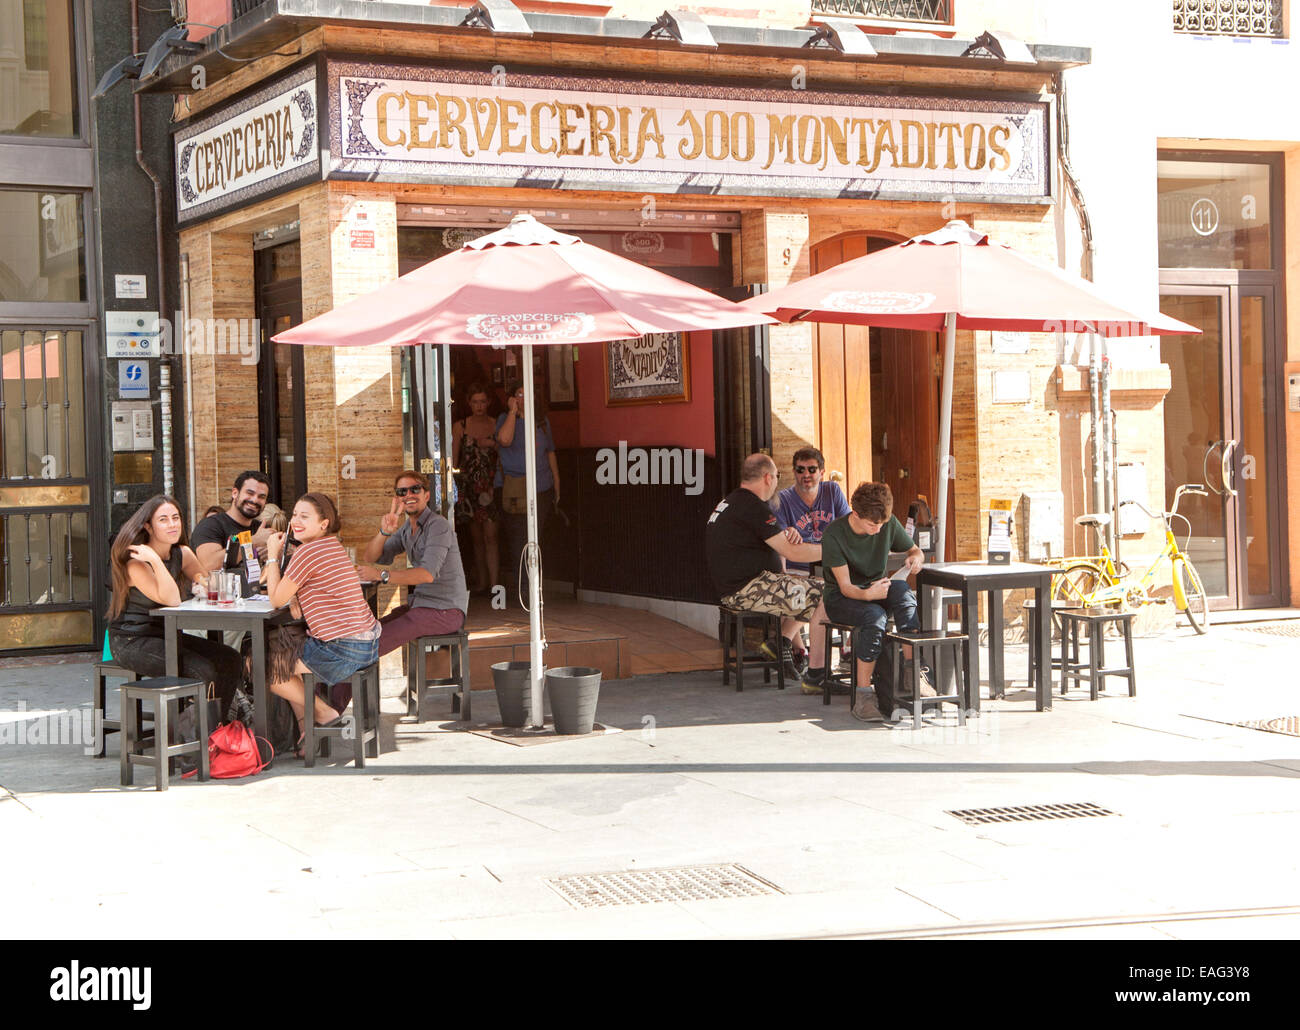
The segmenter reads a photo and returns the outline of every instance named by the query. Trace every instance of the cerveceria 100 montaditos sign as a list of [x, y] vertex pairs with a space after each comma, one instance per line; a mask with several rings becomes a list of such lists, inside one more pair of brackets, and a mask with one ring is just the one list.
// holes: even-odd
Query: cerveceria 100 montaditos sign
[[927, 197], [960, 196], [1022, 202], [1051, 195], [1047, 110], [1045, 103], [941, 97], [902, 97], [509, 74], [503, 84], [484, 72], [332, 63], [330, 67], [332, 173], [402, 179], [443, 176], [578, 188], [626, 189], [635, 186], [736, 192]]
[[177, 132], [175, 140], [178, 218], [183, 221], [211, 214], [288, 185], [316, 177], [319, 167], [315, 70], [309, 67]]

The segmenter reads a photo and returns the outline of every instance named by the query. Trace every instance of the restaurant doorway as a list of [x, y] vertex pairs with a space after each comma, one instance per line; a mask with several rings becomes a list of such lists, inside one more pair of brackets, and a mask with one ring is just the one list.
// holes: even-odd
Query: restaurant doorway
[[1186, 496], [1180, 510], [1190, 521], [1190, 551], [1214, 609], [1267, 608], [1284, 604], [1288, 589], [1285, 574], [1284, 335], [1281, 303], [1281, 166], [1266, 155], [1162, 153], [1158, 164], [1161, 311], [1203, 330], [1200, 336], [1161, 336], [1160, 358], [1171, 370], [1171, 388], [1164, 401], [1166, 504], [1180, 483], [1204, 483], [1208, 497]]
[[[669, 396], [626, 397], [611, 394], [610, 357], [604, 345], [534, 347], [534, 379], [548, 410], [559, 472], [560, 502], [541, 535], [548, 600], [593, 593], [701, 601], [710, 591], [702, 554], [695, 555], [696, 536], [724, 481], [730, 483], [740, 468], [719, 470], [720, 443], [737, 449], [751, 442], [750, 428], [771, 435], [748, 387], [765, 384], [766, 363], [750, 332], [717, 339], [707, 332], [685, 334], [664, 344], [681, 355], [682, 390]], [[525, 212], [558, 230], [711, 291], [731, 290], [733, 280], [732, 253], [740, 216], [722, 212], [659, 212], [654, 229], [639, 225], [639, 211], [467, 207], [398, 205], [398, 273], [404, 274], [508, 223], [514, 214]], [[434, 453], [444, 447], [450, 453], [453, 426], [469, 413], [469, 387], [486, 386], [489, 416], [495, 419], [522, 378], [522, 347], [433, 347], [432, 374], [421, 373], [420, 348], [412, 348], [407, 400], [408, 454], [454, 476], [453, 496], [462, 499], [457, 525], [466, 571], [478, 568], [467, 521], [464, 476], [455, 476], [459, 455]], [[687, 492], [682, 483], [597, 482], [606, 454], [671, 447], [692, 456], [692, 474], [703, 478]], [[746, 433], [718, 433], [719, 397], [725, 391], [730, 409], [745, 414]], [[679, 562], [662, 561], [663, 546], [689, 535], [689, 553]], [[500, 571], [516, 568], [501, 531]], [[515, 578], [507, 575], [509, 600], [515, 604]], [[719, 366], [721, 362], [742, 374], [737, 382]]]
[[262, 471], [270, 478], [269, 498], [287, 510], [307, 489], [305, 405], [304, 394], [304, 355], [302, 346], [272, 343], [272, 337], [302, 322], [300, 242], [296, 239], [255, 250], [256, 311], [261, 335], [258, 368], [259, 451]]
[[[887, 483], [894, 494], [894, 511], [903, 522], [912, 503], [920, 498], [935, 509], [941, 363], [940, 339], [938, 333], [888, 328], [813, 323], [813, 352], [820, 447], [826, 457], [827, 468], [844, 471], [847, 494], [860, 482], [870, 480]], [[897, 244], [902, 238], [856, 230], [821, 242], [812, 247], [811, 270], [814, 275], [844, 262]], [[948, 518], [946, 554], [954, 556], [956, 519]], [[948, 510], [953, 511], [951, 495]]]

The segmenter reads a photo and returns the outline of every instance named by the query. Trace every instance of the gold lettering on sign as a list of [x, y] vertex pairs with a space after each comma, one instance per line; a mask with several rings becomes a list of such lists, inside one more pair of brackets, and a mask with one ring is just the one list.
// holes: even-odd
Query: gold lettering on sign
[[735, 160], [742, 162], [749, 162], [753, 158], [755, 146], [755, 126], [752, 114], [743, 111], [732, 113], [730, 120], [730, 130], [732, 155]]
[[909, 168], [919, 168], [925, 161], [924, 126], [919, 121], [905, 119], [900, 121], [901, 135], [901, 155], [898, 162], [900, 167]]
[[427, 138], [421, 138], [421, 131], [429, 122], [428, 110], [432, 107], [432, 98], [426, 94], [416, 94], [408, 92], [405, 95], [408, 106], [409, 139], [406, 145], [408, 150], [419, 149], [434, 149], [436, 145], [436, 131], [431, 130]]
[[394, 135], [389, 133], [389, 105], [395, 102], [399, 110], [405, 103], [404, 95], [394, 92], [380, 93], [376, 103], [377, 115], [377, 135], [380, 142], [384, 145], [390, 147], [400, 147], [406, 144], [406, 133], [400, 130]]
[[553, 139], [544, 144], [541, 135], [541, 118], [543, 112], [549, 110], [553, 118], [556, 113], [557, 107], [556, 103], [539, 103], [533, 105], [530, 114], [530, 144], [534, 152], [540, 155], [557, 153], [558, 145]]
[[569, 141], [570, 136], [580, 131], [580, 127], [576, 122], [570, 123], [570, 117], [579, 118], [584, 114], [582, 105], [563, 102], [557, 102], [558, 116], [559, 156], [575, 155], [583, 155], [586, 151], [586, 141], [571, 145]]
[[[1021, 144], [1014, 125], [956, 118], [953, 122], [926, 121], [905, 117], [859, 117], [842, 107], [801, 104], [790, 113], [765, 113], [765, 124], [753, 112], [725, 105], [674, 108], [672, 160], [733, 164], [737, 170], [790, 175], [806, 170], [845, 169], [845, 174], [888, 177], [897, 170], [1008, 172]], [[606, 167], [635, 166], [647, 159], [667, 161], [661, 119], [670, 115], [655, 98], [627, 105], [554, 99], [518, 100], [465, 94], [462, 87], [443, 86], [448, 92], [421, 91], [417, 83], [404, 92], [395, 84], [374, 96], [374, 137], [388, 149], [445, 151], [451, 160], [485, 155], [528, 154], [530, 159], [585, 157]], [[288, 105], [250, 119], [200, 144], [193, 158], [193, 174], [200, 189], [216, 189], [266, 167], [279, 167], [293, 152], [292, 108]], [[765, 154], [758, 149], [760, 126], [766, 135]]]
[[655, 142], [658, 157], [664, 160], [663, 137], [659, 122], [657, 109], [643, 107], [639, 126], [637, 132], [637, 148], [631, 163], [635, 164], [640, 160], [648, 142]]
[[776, 159], [778, 149], [784, 146], [784, 163], [789, 164], [794, 163], [794, 132], [795, 116], [789, 115], [780, 118], [773, 114], [768, 114], [769, 145], [767, 162], [763, 165], [764, 170], [770, 167]]
[[613, 132], [616, 122], [615, 111], [609, 106], [588, 104], [586, 109], [590, 128], [591, 152], [592, 156], [600, 156], [602, 144], [607, 147], [610, 159], [616, 164], [621, 164], [623, 159]]
[[498, 153], [524, 153], [527, 145], [527, 139], [526, 135], [516, 143], [511, 140], [511, 132], [525, 128], [515, 121], [515, 114], [522, 116], [526, 114], [526, 107], [523, 102], [516, 100], [506, 100], [498, 98], [501, 130]]
[[439, 126], [439, 147], [448, 148], [452, 147], [451, 136], [454, 132], [459, 139], [459, 144], [462, 155], [467, 157], [471, 156], [468, 135], [463, 124], [468, 112], [464, 101], [460, 97], [436, 94]]
[[988, 163], [989, 171], [1009, 170], [1011, 166], [1011, 157], [1007, 150], [1001, 144], [1010, 137], [1010, 129], [1003, 125], [995, 125], [988, 130], [988, 149], [1004, 161], [1000, 170], [995, 164], [995, 158], [991, 157]]
[[986, 158], [985, 130], [983, 125], [977, 122], [966, 125], [963, 134], [965, 157], [965, 165], [968, 170], [978, 170], [984, 166]]
[[684, 110], [677, 125], [679, 128], [685, 126], [689, 128], [691, 134], [689, 140], [684, 136], [680, 141], [678, 147], [679, 155], [686, 160], [694, 160], [699, 157], [703, 150], [703, 129], [694, 115], [690, 110]]
[[946, 133], [946, 140], [944, 146], [946, 157], [944, 168], [950, 170], [957, 169], [957, 151], [958, 147], [957, 140], [961, 130], [960, 124], [952, 123], [941, 123], [938, 127], [940, 131]]

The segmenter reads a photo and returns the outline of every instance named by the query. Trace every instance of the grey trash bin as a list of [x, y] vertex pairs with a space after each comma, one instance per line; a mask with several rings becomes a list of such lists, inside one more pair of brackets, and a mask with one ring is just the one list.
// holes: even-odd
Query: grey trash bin
[[491, 667], [501, 720], [504, 726], [516, 728], [525, 726], [531, 707], [530, 684], [529, 680], [530, 662], [497, 662]]
[[592, 733], [594, 725], [601, 677], [600, 669], [586, 667], [564, 667], [547, 671], [545, 677], [556, 733], [562, 735], [576, 735]]

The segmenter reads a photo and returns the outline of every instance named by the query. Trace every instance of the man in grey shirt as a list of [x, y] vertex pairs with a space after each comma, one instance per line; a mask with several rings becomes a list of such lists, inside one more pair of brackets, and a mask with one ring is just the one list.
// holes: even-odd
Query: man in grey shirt
[[386, 654], [421, 636], [454, 633], [464, 626], [469, 596], [457, 540], [449, 522], [429, 507], [430, 496], [427, 481], [422, 474], [408, 469], [396, 477], [392, 509], [381, 518], [380, 532], [367, 543], [361, 556], [366, 563], [390, 564], [400, 552], [407, 556], [407, 568], [389, 573], [367, 564], [357, 567], [362, 578], [410, 587], [409, 603], [398, 607], [383, 618], [379, 654]]

